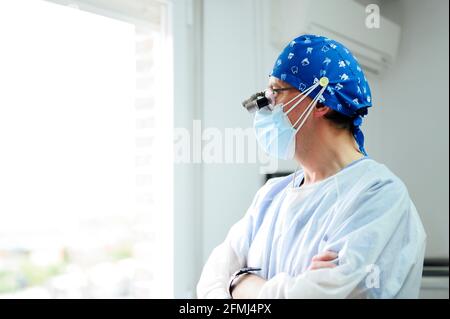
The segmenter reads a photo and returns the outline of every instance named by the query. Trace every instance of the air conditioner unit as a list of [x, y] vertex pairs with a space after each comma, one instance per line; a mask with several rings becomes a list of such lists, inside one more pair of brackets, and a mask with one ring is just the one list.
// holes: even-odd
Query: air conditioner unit
[[374, 74], [383, 73], [396, 59], [400, 39], [401, 29], [398, 25], [381, 16], [379, 28], [368, 28], [365, 21], [370, 13], [366, 13], [366, 6], [352, 0], [271, 0], [270, 10], [271, 32], [271, 42], [278, 50], [282, 50], [292, 39], [301, 34], [309, 33], [326, 36], [343, 44], [354, 54], [365, 71]]

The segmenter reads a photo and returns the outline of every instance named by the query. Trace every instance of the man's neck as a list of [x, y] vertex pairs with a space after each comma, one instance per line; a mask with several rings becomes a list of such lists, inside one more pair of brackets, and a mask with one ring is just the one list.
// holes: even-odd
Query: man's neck
[[306, 185], [321, 181], [335, 174], [353, 162], [365, 156], [357, 150], [355, 141], [351, 135], [344, 134], [340, 134], [331, 138], [326, 138], [319, 140], [308, 148], [308, 151], [304, 151], [302, 155], [297, 156], [297, 160], [304, 170], [304, 184]]

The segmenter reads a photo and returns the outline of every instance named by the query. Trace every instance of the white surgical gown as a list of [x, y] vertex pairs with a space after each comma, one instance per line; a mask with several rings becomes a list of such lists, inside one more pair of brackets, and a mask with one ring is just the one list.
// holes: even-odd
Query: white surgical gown
[[[263, 268], [258, 274], [267, 280], [257, 297], [262, 298], [418, 298], [423, 264], [426, 237], [421, 221], [404, 184], [386, 166], [366, 157], [351, 164], [336, 174], [319, 182], [298, 187], [303, 177], [303, 171], [298, 171], [294, 186], [292, 182], [293, 175], [270, 179], [257, 193], [245, 216], [231, 228], [224, 242], [213, 250], [204, 267], [197, 288], [197, 297], [202, 298], [229, 298], [227, 285], [232, 274], [242, 267], [249, 266]], [[313, 270], [308, 270], [313, 256], [328, 250], [338, 252], [338, 267]]]

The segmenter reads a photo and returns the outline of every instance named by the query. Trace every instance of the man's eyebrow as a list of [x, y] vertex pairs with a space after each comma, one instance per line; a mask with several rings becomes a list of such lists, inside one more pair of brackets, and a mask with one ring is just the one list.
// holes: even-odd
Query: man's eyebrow
[[276, 83], [273, 83], [269, 85], [269, 88], [282, 87], [280, 85]]

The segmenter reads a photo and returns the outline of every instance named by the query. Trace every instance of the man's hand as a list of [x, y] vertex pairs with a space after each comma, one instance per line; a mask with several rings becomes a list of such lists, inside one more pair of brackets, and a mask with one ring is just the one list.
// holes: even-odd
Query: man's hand
[[312, 261], [310, 266], [308, 270], [314, 270], [324, 268], [332, 268], [336, 267], [336, 264], [329, 261], [336, 259], [338, 256], [338, 254], [334, 252], [330, 251], [325, 252], [317, 255], [312, 258]]
[[[252, 274], [246, 274], [239, 277], [237, 281], [234, 285], [232, 292], [233, 299], [254, 299], [258, 297], [260, 291], [266, 280], [256, 275]], [[324, 268], [333, 268], [337, 266], [336, 264], [331, 261], [337, 258], [338, 254], [334, 252], [330, 251], [326, 251], [313, 257], [311, 264], [308, 270], [314, 270]]]
[[262, 278], [256, 275], [252, 274], [246, 274], [239, 277], [232, 290], [232, 295], [233, 299], [255, 299], [257, 298], [262, 287], [266, 281]]

